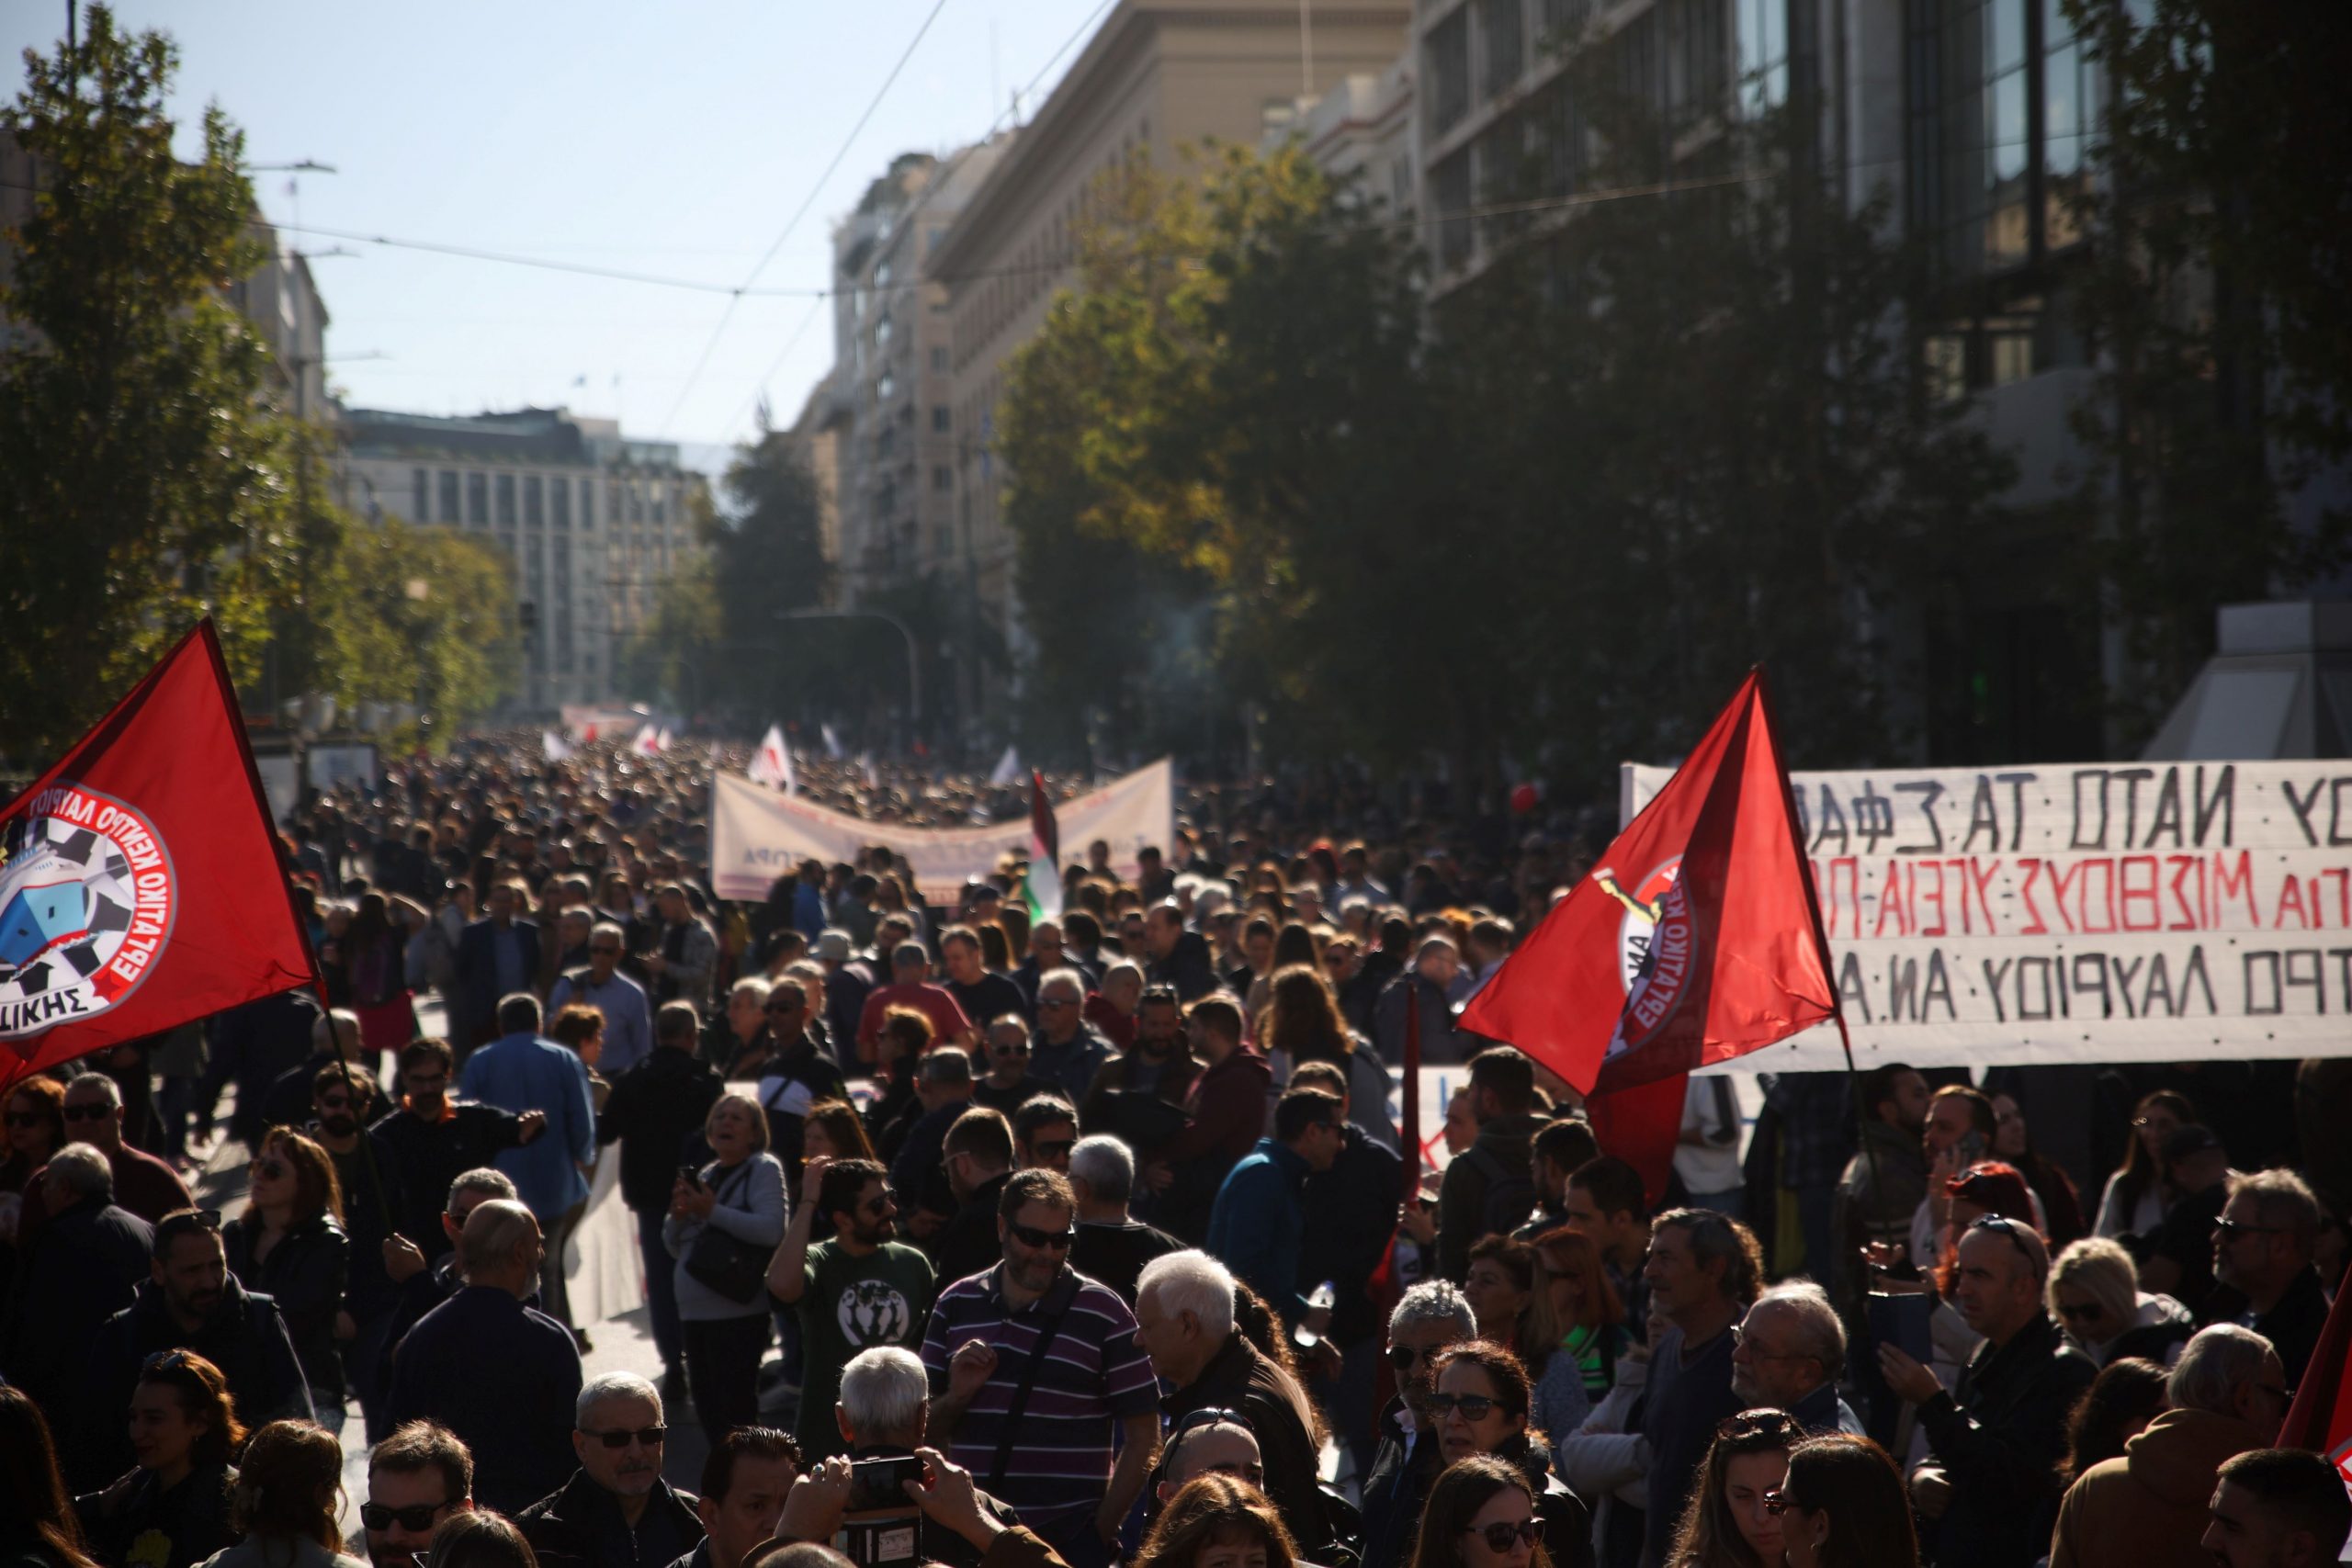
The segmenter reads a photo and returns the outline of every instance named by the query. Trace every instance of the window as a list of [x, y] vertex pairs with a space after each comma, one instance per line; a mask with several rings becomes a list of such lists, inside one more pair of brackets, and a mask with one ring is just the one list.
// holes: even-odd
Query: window
[[555, 579], [556, 595], [559, 601], [568, 600], [571, 592], [571, 542], [568, 534], [557, 533], [550, 541], [550, 568]]
[[1453, 153], [1437, 166], [1432, 176], [1432, 205], [1439, 222], [1438, 246], [1440, 265], [1448, 267], [1462, 265], [1469, 260], [1473, 243], [1473, 220], [1466, 215], [1471, 208], [1471, 169], [1467, 147]]
[[548, 490], [552, 524], [558, 530], [568, 530], [571, 525], [571, 483], [567, 479], [558, 478], [549, 481]]
[[877, 378], [876, 389], [876, 405], [888, 402], [893, 397], [895, 390], [895, 380], [889, 372], [886, 371]]
[[633, 524], [641, 524], [645, 518], [645, 494], [640, 485], [633, 481], [628, 486], [628, 520]]
[[523, 484], [524, 520], [526, 525], [536, 527], [544, 525], [543, 482], [541, 477], [534, 475], [525, 478]]
[[1482, 94], [1489, 99], [1498, 96], [1516, 85], [1525, 60], [1521, 0], [1480, 0], [1478, 19], [1483, 49]]
[[413, 499], [410, 517], [418, 524], [431, 521], [429, 470], [420, 468], [413, 470]]
[[[1725, 106], [1727, 46], [1724, 34], [1725, 12], [1717, 0], [1669, 0], [1666, 22], [1668, 36], [1668, 96], [1677, 124], [1721, 112]], [[1785, 27], [1781, 28], [1781, 63], [1775, 67], [1782, 96], [1787, 78]], [[1784, 18], [1783, 0], [1762, 0], [1762, 4]], [[1758, 0], [1735, 0], [1744, 17]]]
[[438, 495], [438, 521], [447, 524], [458, 524], [461, 519], [459, 497], [459, 475], [454, 470], [441, 470], [437, 475]]
[[936, 492], [944, 493], [952, 491], [954, 482], [952, 468], [945, 465], [934, 465], [932, 469], [932, 488]]
[[580, 513], [580, 525], [582, 531], [593, 531], [594, 526], [594, 487], [592, 481], [583, 478], [578, 483]]
[[467, 521], [472, 526], [484, 526], [489, 523], [488, 487], [488, 477], [480, 471], [467, 474]]
[[944, 405], [934, 405], [931, 412], [931, 427], [933, 433], [945, 434], [951, 430], [951, 415], [949, 408]]
[[652, 488], [650, 513], [650, 521], [657, 525], [664, 522], [666, 517], [667, 488], [657, 482]]
[[502, 528], [513, 528], [517, 523], [517, 513], [515, 476], [508, 473], [496, 476], [495, 485], [497, 522]]
[[1441, 134], [1461, 120], [1470, 107], [1470, 77], [1468, 17], [1466, 8], [1445, 18], [1427, 37], [1428, 76], [1431, 88], [1431, 132]]
[[2075, 205], [2087, 190], [2085, 175], [2092, 121], [2090, 102], [2091, 69], [2061, 0], [2041, 0], [2044, 243], [2052, 250], [2073, 244], [2082, 238]]
[[1758, 115], [1786, 101], [1788, 94], [1789, 38], [1787, 0], [1736, 0], [1741, 107], [1747, 115]]
[[[2044, 164], [2079, 180], [2086, 124], [2082, 97], [2086, 73], [2079, 46], [2067, 31], [2051, 35], [2045, 16], [2060, 10], [2057, 0], [1912, 0], [1908, 44], [1913, 116], [1908, 141], [1912, 221], [1936, 236], [1942, 259], [1961, 275], [2004, 271], [2030, 262], [2042, 241], [2043, 207], [2033, 195]], [[2037, 125], [2052, 107], [2065, 118], [2065, 141], [2036, 153]], [[2060, 243], [2074, 239], [2070, 227]]]
[[938, 373], [944, 373], [950, 368], [949, 351], [944, 346], [934, 346], [930, 349], [929, 361], [932, 371]]

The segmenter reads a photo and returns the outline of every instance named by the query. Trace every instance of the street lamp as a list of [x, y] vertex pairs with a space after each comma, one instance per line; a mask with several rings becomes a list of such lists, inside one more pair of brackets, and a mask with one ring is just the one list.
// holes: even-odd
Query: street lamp
[[886, 623], [897, 630], [905, 641], [909, 665], [910, 729], [919, 729], [922, 716], [919, 649], [915, 635], [903, 620], [890, 613], [876, 610], [833, 610], [809, 608], [775, 611], [775, 618], [780, 621], [805, 620], [873, 620]]

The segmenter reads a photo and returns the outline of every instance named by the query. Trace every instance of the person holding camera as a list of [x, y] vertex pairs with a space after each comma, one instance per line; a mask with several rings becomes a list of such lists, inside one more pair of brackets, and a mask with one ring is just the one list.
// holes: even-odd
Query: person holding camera
[[704, 1134], [717, 1157], [702, 1169], [681, 1168], [664, 1224], [664, 1242], [676, 1263], [673, 1274], [691, 1401], [709, 1443], [715, 1448], [729, 1428], [758, 1423], [757, 1371], [770, 1335], [764, 1277], [771, 1254], [784, 1237], [786, 1221], [783, 1167], [765, 1151], [769, 1128], [760, 1107], [749, 1095], [729, 1091], [714, 1101], [705, 1119]]
[[[839, 1539], [847, 1540], [846, 1554], [862, 1568], [878, 1568], [899, 1560], [901, 1542], [917, 1561], [944, 1562], [951, 1568], [978, 1568], [981, 1551], [952, 1529], [922, 1529], [910, 1541], [902, 1532], [920, 1514], [904, 1484], [923, 1481], [925, 1466], [917, 1454], [928, 1437], [929, 1382], [921, 1358], [899, 1347], [877, 1347], [860, 1351], [843, 1369], [832, 1414], [850, 1461], [850, 1488]], [[1020, 1523], [1012, 1508], [975, 1486], [973, 1505], [1002, 1529]]]

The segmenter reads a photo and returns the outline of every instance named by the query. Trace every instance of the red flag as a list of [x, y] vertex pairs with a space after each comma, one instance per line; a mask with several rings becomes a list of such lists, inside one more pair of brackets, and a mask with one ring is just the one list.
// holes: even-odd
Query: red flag
[[180, 641], [78, 744], [0, 813], [0, 1089], [36, 1071], [115, 1043], [158, 1032], [247, 1001], [318, 982], [315, 965], [292, 907], [274, 831], [217, 637], [209, 618]]
[[2307, 1449], [2325, 1456], [2343, 1472], [2352, 1456], [2352, 1365], [2347, 1365], [2347, 1351], [2352, 1346], [2352, 1292], [2339, 1288], [2278, 1435], [2277, 1446]]
[[1666, 1078], [1768, 1045], [1834, 1015], [1836, 996], [1807, 862], [1759, 671], [1753, 672], [1668, 784], [1471, 1002], [1461, 1021], [1468, 1032], [1517, 1044], [1583, 1091], [1605, 1093]]

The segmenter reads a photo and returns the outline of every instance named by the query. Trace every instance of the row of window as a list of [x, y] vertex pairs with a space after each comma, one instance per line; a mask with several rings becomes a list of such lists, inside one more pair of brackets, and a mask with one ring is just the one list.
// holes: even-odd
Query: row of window
[[[596, 518], [595, 483], [590, 479], [420, 468], [412, 468], [412, 520], [487, 526], [493, 519], [501, 527], [548, 525], [565, 531], [572, 525], [576, 495], [577, 517], [582, 531], [594, 531]], [[669, 519], [672, 487], [663, 480], [613, 479], [606, 486], [605, 515], [609, 521], [663, 524]]]

